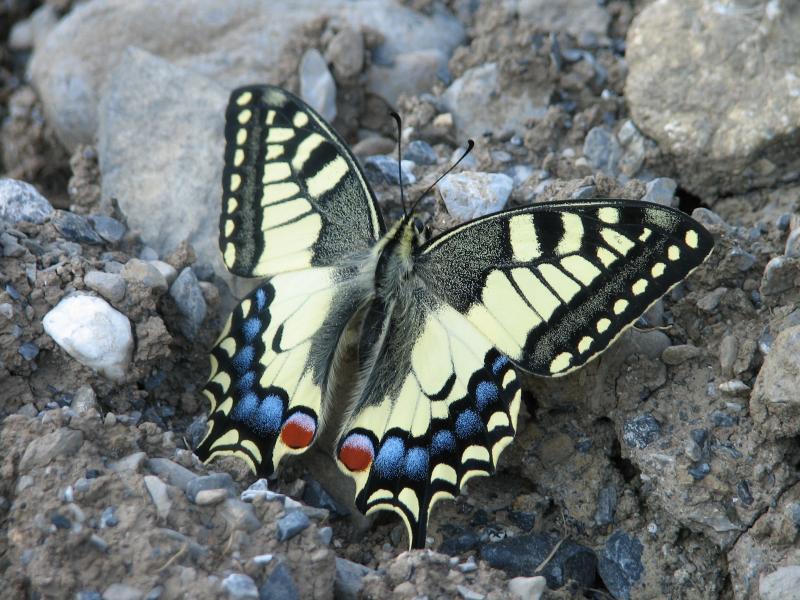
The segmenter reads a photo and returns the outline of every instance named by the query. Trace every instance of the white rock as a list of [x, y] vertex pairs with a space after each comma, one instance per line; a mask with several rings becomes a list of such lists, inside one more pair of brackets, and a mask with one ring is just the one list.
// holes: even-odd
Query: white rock
[[535, 577], [515, 577], [508, 582], [509, 593], [513, 596], [521, 600], [539, 600], [546, 588], [546, 579], [540, 575]]
[[49, 201], [42, 196], [34, 186], [22, 181], [3, 178], [0, 181], [0, 220], [5, 220], [11, 223], [16, 223], [24, 221], [41, 224], [53, 213], [53, 208]]
[[148, 262], [152, 265], [163, 275], [166, 280], [168, 285], [172, 285], [176, 278], [178, 274], [176, 269], [171, 265], [163, 261], [159, 260], [152, 260]]
[[300, 96], [325, 119], [331, 122], [336, 116], [336, 86], [332, 75], [322, 54], [317, 49], [313, 48], [306, 51], [303, 57], [299, 68], [300, 88]]
[[133, 340], [130, 322], [127, 317], [113, 308], [104, 300], [94, 296], [75, 294], [63, 299], [43, 317], [43, 325], [46, 332], [58, 345], [79, 362], [99, 372], [107, 378], [118, 381], [123, 379], [132, 356]]
[[761, 600], [791, 600], [797, 598], [798, 587], [800, 587], [800, 564], [781, 567], [766, 575], [761, 576], [759, 582], [759, 596]]
[[456, 174], [450, 174], [437, 184], [437, 188], [449, 212], [452, 216], [462, 220], [468, 220], [498, 211], [504, 207], [513, 188], [513, 179], [505, 174], [476, 172], [464, 172]]

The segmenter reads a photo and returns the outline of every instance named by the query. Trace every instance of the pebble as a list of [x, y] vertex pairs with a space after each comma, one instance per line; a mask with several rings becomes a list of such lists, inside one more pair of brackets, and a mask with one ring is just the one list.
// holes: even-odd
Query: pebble
[[191, 502], [195, 502], [197, 494], [204, 490], [211, 490], [222, 489], [226, 490], [229, 496], [234, 497], [236, 494], [236, 489], [232, 478], [229, 473], [219, 472], [203, 476], [196, 477], [189, 481], [185, 488], [185, 492], [188, 498]]
[[227, 592], [229, 598], [236, 600], [259, 600], [259, 591], [254, 580], [247, 575], [239, 573], [235, 573], [229, 575], [223, 579], [222, 584], [223, 589]]
[[664, 363], [671, 366], [675, 366], [687, 361], [695, 358], [701, 354], [701, 350], [698, 348], [690, 344], [681, 344], [679, 345], [671, 346], [663, 350], [661, 357]]
[[26, 253], [26, 248], [17, 243], [17, 238], [5, 232], [0, 235], [0, 246], [2, 246], [2, 256], [13, 258], [22, 256]]
[[25, 182], [12, 179], [0, 178], [0, 220], [15, 223], [23, 221], [39, 224], [43, 223], [53, 212], [53, 208], [49, 201], [38, 192], [35, 187]]
[[147, 260], [132, 258], [123, 267], [120, 274], [124, 279], [130, 282], [138, 282], [146, 287], [154, 290], [159, 294], [166, 292], [168, 288], [167, 280], [160, 270]]
[[478, 547], [480, 543], [480, 539], [477, 533], [471, 529], [458, 527], [459, 531], [453, 535], [448, 535], [442, 542], [439, 549], [439, 552], [453, 556], [461, 555]]
[[534, 577], [516, 577], [509, 580], [508, 585], [509, 593], [518, 600], [539, 600], [542, 596], [546, 587], [546, 578], [539, 576]]
[[654, 203], [668, 207], [676, 207], [677, 205], [675, 194], [677, 187], [677, 182], [672, 178], [661, 177], [649, 181], [646, 185], [646, 191], [645, 196], [641, 200]]
[[696, 480], [698, 481], [703, 479], [710, 473], [711, 469], [709, 463], [703, 462], [696, 465], [687, 468], [687, 472]]
[[747, 480], [741, 480], [737, 485], [737, 495], [742, 504], [749, 507], [753, 504], [754, 498], [752, 494]]
[[113, 583], [103, 593], [102, 600], [143, 600], [144, 594], [138, 589], [129, 585], [120, 583]]
[[618, 173], [618, 164], [622, 154], [620, 145], [612, 131], [605, 127], [599, 126], [591, 129], [586, 136], [583, 147], [583, 154], [589, 161], [592, 167], [609, 175], [614, 176]]
[[114, 218], [104, 215], [91, 215], [89, 220], [97, 234], [106, 241], [112, 243], [116, 243], [122, 240], [127, 230], [124, 224]]
[[161, 479], [156, 476], [150, 475], [146, 475], [143, 479], [146, 487], [155, 506], [160, 519], [165, 521], [171, 509], [172, 503], [169, 497], [167, 485]]
[[618, 530], [609, 537], [598, 559], [598, 572], [609, 591], [614, 598], [631, 598], [631, 588], [635, 586], [644, 573], [644, 567], [641, 560], [644, 547], [636, 537]]
[[83, 590], [78, 592], [75, 596], [75, 600], [102, 600], [103, 598], [99, 592], [91, 590]]
[[390, 154], [396, 150], [397, 143], [393, 140], [379, 135], [369, 135], [355, 144], [351, 149], [354, 154], [359, 157], [365, 157], [375, 155], [381, 155]]
[[338, 600], [357, 600], [363, 587], [363, 578], [370, 573], [376, 573], [372, 569], [360, 564], [337, 556], [335, 559], [335, 568], [334, 597]]
[[363, 36], [361, 32], [351, 27], [344, 27], [333, 36], [327, 46], [325, 56], [327, 62], [331, 64], [334, 73], [338, 79], [350, 79], [360, 74], [364, 66], [365, 49]]
[[[558, 540], [556, 536], [538, 533], [515, 536], [483, 545], [480, 550], [480, 558], [486, 561], [492, 567], [501, 569], [513, 576], [531, 576], [550, 554]], [[573, 580], [580, 586], [589, 587], [596, 577], [596, 556], [591, 549], [567, 540], [562, 543], [544, 567], [542, 574], [547, 580], [548, 587], [555, 589], [562, 586], [569, 580]]]
[[145, 261], [151, 261], [159, 259], [159, 253], [153, 248], [149, 246], [143, 246], [139, 254], [139, 259]]
[[759, 580], [759, 600], [789, 600], [796, 597], [797, 590], [800, 588], [800, 565], [789, 565], [779, 567], [772, 572], [761, 576]]
[[625, 421], [623, 428], [623, 439], [627, 446], [634, 448], [644, 449], [661, 436], [661, 424], [650, 413], [646, 413]]
[[50, 518], [51, 523], [58, 529], [68, 530], [73, 526], [70, 520], [65, 516], [58, 513], [53, 513]]
[[375, 155], [364, 158], [364, 167], [367, 177], [375, 183], [387, 183], [391, 185], [399, 185], [401, 176], [404, 185], [409, 185], [416, 182], [416, 178], [412, 171], [414, 164], [411, 160], [404, 160], [401, 164], [402, 175], [398, 175], [398, 162], [394, 157], [387, 155]]
[[83, 443], [83, 432], [63, 427], [54, 431], [39, 437], [34, 438], [25, 449], [19, 462], [18, 469], [20, 473], [25, 473], [36, 467], [44, 467], [58, 457], [70, 457], [78, 452]]
[[309, 477], [306, 481], [302, 496], [303, 502], [310, 506], [325, 509], [333, 515], [340, 516], [348, 516], [350, 512], [347, 507], [343, 506], [332, 497], [317, 480]]
[[116, 515], [116, 511], [115, 507], [109, 506], [104, 509], [101, 514], [100, 519], [100, 528], [111, 528], [115, 527], [119, 524], [119, 520]]
[[278, 541], [285, 541], [290, 539], [305, 530], [310, 524], [310, 519], [303, 511], [295, 510], [278, 519], [277, 523]]
[[262, 524], [258, 518], [252, 505], [246, 503], [234, 498], [227, 498], [218, 509], [218, 514], [224, 518], [231, 529], [244, 531], [250, 533], [261, 528]]
[[512, 178], [514, 187], [520, 186], [530, 178], [534, 174], [534, 170], [532, 166], [523, 164], [517, 164], [506, 169], [505, 174]]
[[74, 294], [63, 299], [43, 317], [43, 324], [45, 331], [61, 348], [78, 361], [88, 367], [96, 370], [109, 379], [116, 381], [124, 379], [132, 355], [133, 339], [130, 321], [127, 317], [113, 308], [104, 299], [82, 294]]
[[191, 267], [184, 267], [169, 289], [170, 296], [174, 299], [178, 309], [183, 316], [179, 323], [182, 333], [189, 339], [194, 339], [206, 315], [206, 303], [197, 279]]
[[730, 258], [735, 267], [741, 272], [745, 272], [752, 268], [758, 259], [752, 254], [738, 247], [735, 247], [730, 250], [729, 255]]
[[120, 274], [108, 273], [94, 270], [85, 274], [84, 279], [86, 286], [95, 291], [113, 303], [120, 302], [125, 296], [127, 289], [127, 285], [125, 280]]
[[588, 185], [586, 186], [582, 186], [576, 189], [570, 196], [571, 199], [585, 199], [594, 198], [596, 193], [596, 186], [592, 185]]
[[9, 303], [0, 303], [0, 316], [1, 316], [8, 320], [13, 320], [13, 306]]
[[722, 383], [717, 387], [722, 393], [735, 396], [745, 396], [749, 395], [750, 387], [739, 379], [733, 379]]
[[[109, 464], [109, 468], [113, 471], [119, 473], [139, 472], [147, 457], [146, 452], [138, 451], [140, 452], [135, 452]], [[107, 421], [109, 416], [114, 417], [114, 413], [106, 413], [106, 419]], [[113, 422], [117, 422], [115, 418]]]
[[192, 481], [198, 477], [195, 473], [175, 462], [166, 458], [149, 458], [146, 465], [149, 471], [158, 476], [171, 485], [179, 488], [185, 492]]
[[320, 540], [321, 544], [326, 547], [330, 546], [333, 538], [333, 532], [332, 527], [326, 526], [318, 529], [318, 533]]
[[764, 271], [761, 283], [760, 291], [763, 296], [779, 294], [792, 288], [798, 271], [797, 259], [780, 256], [771, 259], [767, 264]]
[[322, 54], [316, 48], [310, 48], [304, 54], [299, 65], [300, 91], [300, 96], [328, 122], [332, 122], [337, 115], [336, 100], [336, 85], [333, 77]]
[[722, 298], [728, 290], [726, 287], [719, 287], [705, 295], [697, 301], [697, 307], [701, 310], [708, 313], [714, 313], [720, 304]]
[[68, 240], [79, 243], [83, 243], [93, 245], [102, 245], [104, 241], [93, 228], [86, 217], [68, 211], [56, 210], [51, 221], [57, 230]]
[[259, 589], [259, 596], [260, 600], [300, 600], [299, 591], [288, 567], [282, 562], [277, 564], [266, 580]]
[[721, 373], [725, 376], [730, 377], [733, 372], [733, 367], [738, 355], [738, 342], [736, 337], [731, 334], [726, 334], [722, 339], [719, 346], [719, 360], [721, 369]]
[[474, 591], [462, 585], [457, 585], [456, 588], [460, 596], [465, 600], [485, 600], [485, 595]]
[[618, 494], [616, 486], [612, 485], [608, 485], [601, 489], [598, 495], [597, 506], [594, 517], [595, 523], [600, 526], [608, 525], [614, 522], [614, 515], [617, 504], [617, 498]]
[[164, 277], [168, 285], [172, 285], [177, 277], [177, 270], [171, 265], [163, 261], [159, 260], [152, 260], [147, 261], [158, 270]]
[[404, 158], [413, 162], [419, 165], [435, 165], [438, 161], [438, 157], [432, 146], [423, 140], [414, 140], [408, 144], [403, 153]]
[[450, 215], [460, 220], [465, 221], [495, 212], [504, 208], [513, 188], [513, 180], [505, 174], [468, 171], [449, 175], [436, 185]]
[[25, 342], [18, 347], [18, 352], [26, 361], [30, 361], [34, 359], [39, 353], [39, 347], [32, 342]]

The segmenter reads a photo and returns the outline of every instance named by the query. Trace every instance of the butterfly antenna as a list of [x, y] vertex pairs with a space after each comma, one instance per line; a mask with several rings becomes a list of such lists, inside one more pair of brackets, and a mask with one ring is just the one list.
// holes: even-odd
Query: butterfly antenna
[[470, 138], [468, 141], [467, 147], [459, 159], [453, 164], [440, 176], [419, 196], [412, 206], [409, 214], [413, 213], [413, 212], [421, 200], [446, 176], [471, 152], [474, 147], [474, 141]]
[[401, 118], [398, 113], [394, 111], [390, 111], [390, 114], [395, 121], [397, 126], [398, 136], [398, 179], [400, 187], [401, 201], [402, 208], [405, 216], [409, 214], [405, 202], [403, 181], [402, 172], [402, 154], [401, 150], [402, 142], [402, 125]]

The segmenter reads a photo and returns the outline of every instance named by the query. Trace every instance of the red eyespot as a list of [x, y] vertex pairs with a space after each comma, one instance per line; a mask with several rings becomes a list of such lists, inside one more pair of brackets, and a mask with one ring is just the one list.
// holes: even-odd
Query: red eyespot
[[309, 446], [313, 440], [316, 430], [316, 422], [312, 417], [304, 413], [295, 413], [287, 419], [282, 428], [281, 433], [281, 439], [289, 448], [296, 449], [305, 448]]
[[348, 436], [343, 442], [339, 451], [339, 459], [350, 471], [363, 471], [369, 468], [372, 463], [374, 456], [374, 448], [370, 439], [366, 435], [355, 433]]

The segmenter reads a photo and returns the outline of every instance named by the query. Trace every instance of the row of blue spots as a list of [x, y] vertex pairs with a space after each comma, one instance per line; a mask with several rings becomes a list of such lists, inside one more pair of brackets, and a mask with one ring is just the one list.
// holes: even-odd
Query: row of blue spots
[[411, 479], [420, 480], [426, 479], [428, 475], [428, 468], [429, 462], [428, 451], [420, 447], [413, 447], [406, 452], [404, 468], [405, 475]]
[[454, 452], [456, 449], [456, 442], [455, 438], [451, 432], [447, 430], [441, 430], [433, 435], [431, 443], [431, 448], [434, 455], [446, 454]]
[[275, 395], [269, 395], [260, 400], [255, 393], [251, 392], [244, 395], [235, 405], [230, 414], [231, 419], [246, 426], [252, 431], [260, 435], [264, 435], [277, 432], [282, 424], [284, 408], [282, 399]]
[[252, 364], [255, 357], [255, 350], [252, 346], [248, 345], [240, 349], [231, 361], [234, 368], [240, 376], [251, 369]]
[[243, 374], [238, 380], [236, 384], [240, 391], [246, 391], [252, 388], [255, 382], [256, 377], [256, 373], [251, 370]]
[[469, 410], [465, 410], [456, 418], [455, 429], [456, 435], [462, 439], [468, 439], [482, 432], [484, 428], [483, 422], [476, 412]]
[[256, 317], [249, 317], [241, 326], [241, 327], [245, 340], [249, 343], [254, 340], [261, 330], [262, 324], [260, 319]]
[[497, 376], [503, 368], [507, 365], [509, 361], [508, 357], [504, 355], [500, 355], [493, 361], [492, 368], [492, 372]]
[[497, 385], [491, 382], [483, 381], [476, 386], [475, 396], [478, 410], [482, 412], [489, 404], [497, 401], [498, 399], [499, 391]]
[[401, 438], [394, 436], [390, 436], [384, 440], [374, 462], [374, 467], [378, 475], [385, 479], [394, 479], [404, 475], [410, 479], [423, 480], [429, 476], [429, 452], [423, 447], [412, 447], [406, 451], [405, 444]]

